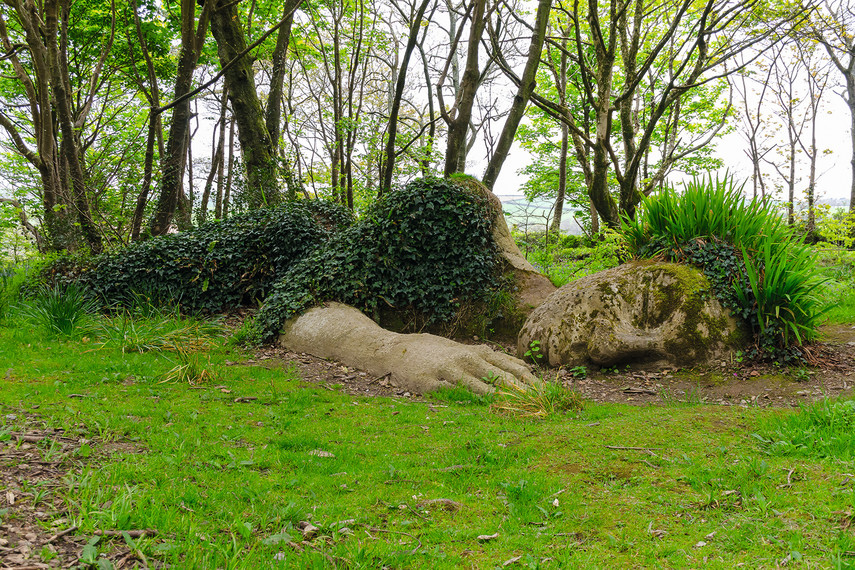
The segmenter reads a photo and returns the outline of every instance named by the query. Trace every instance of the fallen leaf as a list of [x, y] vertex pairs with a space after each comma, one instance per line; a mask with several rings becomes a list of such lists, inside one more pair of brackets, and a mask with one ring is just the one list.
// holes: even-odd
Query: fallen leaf
[[695, 544], [695, 548], [700, 548], [706, 546], [707, 543], [703, 541], [699, 541]]
[[335, 455], [333, 453], [318, 449], [316, 449], [309, 452], [309, 455], [325, 458], [335, 458]]
[[516, 556], [504, 562], [502, 565], [504, 567], [514, 564], [520, 560], [521, 560], [522, 556]]
[[15, 496], [13, 492], [11, 491], [7, 491], [6, 496], [7, 503], [10, 505], [14, 505], [15, 501]]
[[476, 538], [480, 541], [489, 541], [498, 538], [499, 534], [500, 533], [494, 533], [496, 534], [488, 535], [480, 535]]
[[302, 530], [303, 538], [306, 540], [310, 540], [317, 535], [319, 529], [313, 525], [309, 523]]

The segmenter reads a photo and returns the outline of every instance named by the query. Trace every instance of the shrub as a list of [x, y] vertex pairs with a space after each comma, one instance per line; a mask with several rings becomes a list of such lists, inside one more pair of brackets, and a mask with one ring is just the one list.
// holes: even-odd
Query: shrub
[[89, 296], [85, 288], [75, 283], [70, 283], [65, 285], [45, 286], [41, 287], [35, 295], [28, 299], [22, 308], [23, 315], [44, 329], [48, 334], [65, 337], [73, 337], [85, 334], [94, 330], [93, 314], [97, 311], [97, 302]]
[[711, 283], [713, 290], [722, 303], [747, 322], [755, 336], [755, 354], [786, 361], [800, 358], [800, 345], [816, 337], [818, 321], [823, 311], [817, 293], [822, 281], [814, 267], [812, 253], [796, 236], [770, 204], [755, 200], [747, 201], [731, 177], [695, 179], [679, 193], [673, 189], [667, 189], [644, 201], [635, 220], [624, 220], [622, 230], [631, 251], [638, 257], [662, 257], [672, 261], [687, 262], [701, 267]]
[[449, 180], [426, 177], [379, 198], [356, 224], [339, 233], [289, 270], [277, 284], [257, 315], [256, 322], [264, 341], [277, 334], [285, 320], [322, 301], [333, 300], [357, 307], [378, 320], [381, 309], [387, 308], [416, 315], [415, 322], [426, 325], [451, 321], [463, 302], [483, 300], [499, 287], [499, 255], [491, 234], [492, 228], [487, 205], [481, 196], [461, 188]]
[[155, 305], [177, 302], [184, 311], [218, 312], [224, 309], [256, 302], [264, 297], [278, 278], [297, 260], [305, 257], [334, 232], [352, 222], [352, 214], [342, 207], [322, 201], [296, 201], [276, 208], [255, 210], [221, 221], [213, 221], [189, 231], [150, 239], [92, 259], [63, 258], [50, 265], [42, 274], [42, 278], [50, 282], [77, 281], [85, 284], [107, 305], [140, 306], [140, 296]]
[[513, 236], [519, 248], [536, 269], [547, 276], [558, 288], [573, 280], [619, 265], [624, 254], [625, 243], [615, 231], [606, 230], [593, 238], [583, 236], [538, 232], [514, 232]]

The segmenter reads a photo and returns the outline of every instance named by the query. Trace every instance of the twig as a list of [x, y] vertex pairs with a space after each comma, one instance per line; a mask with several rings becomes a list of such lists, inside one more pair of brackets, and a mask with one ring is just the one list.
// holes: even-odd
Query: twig
[[[787, 483], [785, 484], [778, 485], [778, 488], [783, 489], [789, 488], [792, 487], [792, 476], [796, 469], [792, 468], [788, 470], [787, 477]], [[782, 469], [787, 470], [787, 467]]]
[[47, 539], [45, 544], [49, 544], [68, 534], [72, 533], [78, 529], [78, 525], [74, 525], [64, 530], [59, 532]]
[[122, 536], [126, 534], [132, 538], [139, 538], [147, 536], [156, 536], [159, 531], [152, 529], [143, 529], [139, 530], [95, 530], [94, 534], [98, 536], [104, 536], [111, 537]]
[[629, 450], [638, 451], [649, 452], [653, 450], [661, 450], [662, 448], [633, 447], [633, 446], [604, 446], [608, 449], [617, 450]]
[[414, 555], [422, 546], [420, 539], [408, 533], [397, 531], [388, 530], [374, 527], [370, 527], [369, 530], [376, 532], [381, 532], [393, 534], [400, 534], [412, 538], [418, 542], [418, 546], [410, 551], [404, 551], [410, 555]]
[[420, 518], [424, 520], [429, 522], [429, 519], [420, 513], [419, 513], [411, 507], [408, 504], [407, 509], [411, 512]]

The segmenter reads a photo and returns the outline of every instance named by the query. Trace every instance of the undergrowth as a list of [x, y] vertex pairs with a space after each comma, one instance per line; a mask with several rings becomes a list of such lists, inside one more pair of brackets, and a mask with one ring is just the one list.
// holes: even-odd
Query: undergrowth
[[616, 232], [606, 230], [593, 238], [582, 236], [541, 232], [523, 232], [515, 231], [513, 235], [515, 242], [530, 263], [559, 287], [573, 280], [619, 265], [625, 255], [624, 242]]
[[785, 362], [799, 361], [803, 355], [800, 346], [816, 338], [824, 307], [818, 292], [823, 282], [815, 267], [813, 251], [799, 239], [769, 203], [744, 198], [741, 186], [736, 185], [732, 178], [710, 178], [690, 181], [680, 192], [669, 188], [643, 201], [635, 220], [623, 220], [622, 231], [632, 252], [636, 257], [660, 257], [673, 261], [686, 262], [701, 266], [719, 299], [750, 326], [755, 339], [752, 355]]
[[763, 444], [765, 449], [772, 455], [808, 457], [849, 461], [855, 459], [855, 400], [847, 399], [836, 400], [825, 399], [806, 405], [802, 405], [799, 412], [767, 421], [754, 436]]

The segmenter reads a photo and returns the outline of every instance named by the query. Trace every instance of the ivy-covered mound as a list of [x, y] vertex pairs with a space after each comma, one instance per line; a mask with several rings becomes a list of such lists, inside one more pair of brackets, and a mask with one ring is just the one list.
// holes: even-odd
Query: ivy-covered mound
[[274, 208], [257, 210], [235, 216], [226, 220], [209, 222], [196, 229], [139, 242], [110, 253], [85, 260], [62, 258], [49, 265], [41, 274], [41, 279], [55, 282], [74, 281], [82, 283], [108, 306], [130, 302], [132, 294], [142, 294], [158, 301], [175, 301], [186, 311], [216, 312], [254, 302], [266, 296], [275, 282], [298, 260], [304, 258], [332, 235], [353, 223], [353, 215], [345, 208], [325, 201], [296, 201]]
[[500, 256], [491, 234], [492, 224], [485, 199], [444, 179], [426, 178], [417, 180], [380, 198], [355, 224], [336, 235], [290, 269], [275, 286], [257, 315], [256, 324], [263, 340], [275, 338], [286, 320], [323, 301], [332, 300], [354, 306], [377, 319], [381, 310], [386, 307], [418, 316], [418, 322], [428, 325], [447, 322], [454, 318], [463, 303], [481, 301], [500, 288]]
[[681, 193], [669, 188], [644, 201], [635, 220], [623, 222], [623, 233], [634, 255], [640, 258], [658, 258], [695, 265], [702, 269], [719, 301], [747, 323], [754, 337], [752, 356], [787, 362], [804, 358], [808, 353], [804, 344], [816, 338], [819, 319], [824, 311], [815, 290], [823, 283], [817, 275], [810, 250], [793, 232], [769, 203], [744, 198], [740, 187], [729, 178], [710, 179], [692, 181]]

